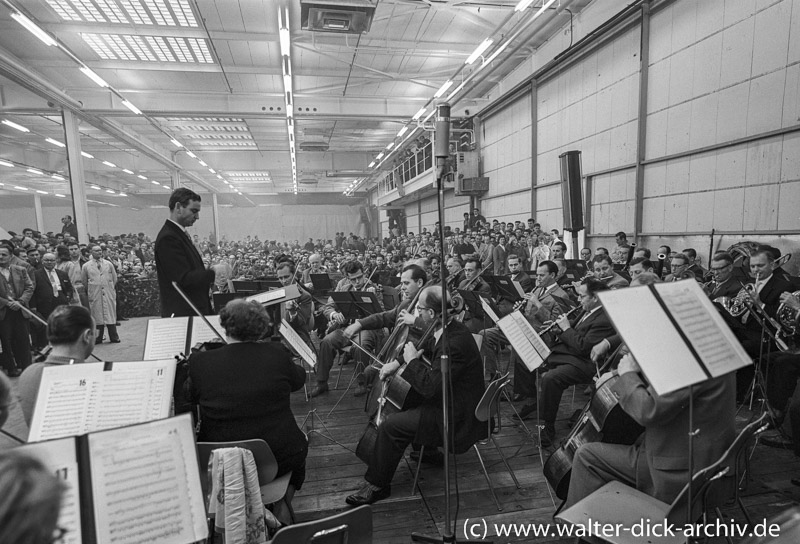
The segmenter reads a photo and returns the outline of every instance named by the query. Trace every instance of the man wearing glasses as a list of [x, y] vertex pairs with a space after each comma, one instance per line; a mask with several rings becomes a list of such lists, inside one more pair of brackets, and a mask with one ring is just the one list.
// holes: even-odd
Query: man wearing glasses
[[[323, 308], [323, 314], [329, 323], [328, 332], [320, 343], [316, 371], [316, 385], [309, 395], [315, 397], [328, 391], [329, 387], [327, 383], [331, 367], [337, 353], [350, 345], [350, 338], [345, 335], [342, 328], [346, 323], [346, 319], [332, 299]], [[352, 291], [368, 291], [375, 292], [376, 288], [365, 276], [362, 264], [356, 260], [352, 260], [345, 263], [342, 268], [345, 277], [338, 282], [335, 291], [339, 292]], [[357, 336], [354, 340], [366, 350], [374, 353], [382, 340], [383, 336], [382, 330], [367, 330]], [[363, 372], [358, 372], [357, 377], [358, 384], [354, 394], [359, 397], [367, 393]], [[354, 350], [354, 358], [362, 371], [369, 363], [368, 358], [359, 350]]]

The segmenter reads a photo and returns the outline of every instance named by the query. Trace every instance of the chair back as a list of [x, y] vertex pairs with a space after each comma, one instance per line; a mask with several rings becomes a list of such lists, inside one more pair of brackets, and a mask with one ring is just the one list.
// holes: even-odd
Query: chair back
[[369, 504], [322, 519], [291, 525], [283, 528], [278, 531], [269, 544], [371, 544], [373, 527], [372, 518], [372, 511]]
[[[490, 382], [475, 409], [475, 416], [478, 421], [484, 422], [488, 422], [488, 437], [492, 432], [491, 420], [497, 415], [499, 415], [499, 397], [503, 389], [510, 381], [508, 372], [503, 375]], [[501, 427], [500, 418], [498, 417], [494, 432], [499, 432]]]
[[[703, 512], [704, 502], [709, 486], [721, 478], [735, 473], [737, 460], [739, 455], [754, 436], [765, 429], [766, 414], [745, 427], [718, 460], [709, 466], [701, 469], [695, 473], [692, 479], [692, 519], [696, 521]], [[688, 483], [672, 503], [667, 516], [669, 522], [679, 524], [685, 523], [687, 519], [688, 501]]]
[[278, 468], [277, 462], [268, 444], [262, 439], [249, 439], [249, 440], [222, 442], [198, 442], [197, 446], [201, 483], [204, 495], [210, 492], [208, 478], [208, 465], [212, 450], [233, 447], [238, 447], [247, 449], [252, 452], [257, 468], [259, 484], [262, 486], [274, 480], [277, 474]]

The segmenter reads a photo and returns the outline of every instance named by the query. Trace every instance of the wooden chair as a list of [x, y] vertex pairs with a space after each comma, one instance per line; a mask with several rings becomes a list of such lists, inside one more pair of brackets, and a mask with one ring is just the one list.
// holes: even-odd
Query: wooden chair
[[372, 518], [372, 511], [369, 504], [328, 517], [314, 521], [295, 524], [281, 529], [275, 534], [269, 544], [371, 544], [373, 527]]
[[[499, 398], [504, 387], [510, 383], [509, 372], [490, 382], [475, 410], [475, 416], [478, 420], [487, 424], [487, 438], [483, 442], [491, 441], [498, 452], [505, 466], [512, 478], [517, 488], [521, 488], [513, 470], [508, 463], [501, 449], [494, 438], [494, 434], [499, 433], [502, 427], [499, 406]], [[497, 497], [483, 458], [476, 442], [473, 446], [498, 511], [502, 511], [503, 509]], [[412, 485], [412, 496], [416, 492], [421, 464], [425, 449], [422, 445], [415, 473], [414, 481]]]
[[283, 502], [288, 510], [293, 522], [295, 518], [290, 499], [286, 499], [287, 491], [292, 473], [288, 473], [276, 478], [278, 468], [278, 464], [268, 444], [263, 439], [250, 439], [241, 441], [221, 442], [198, 442], [197, 447], [202, 488], [205, 497], [210, 493], [211, 488], [209, 480], [208, 466], [212, 451], [217, 449], [233, 447], [246, 448], [252, 452], [257, 468], [259, 482], [262, 500], [265, 506]]
[[[709, 488], [724, 477], [735, 472], [731, 463], [755, 435], [764, 430], [763, 417], [744, 428], [718, 461], [697, 471], [692, 478], [692, 504], [688, 504], [688, 484], [682, 490], [672, 503], [665, 503], [618, 481], [609, 482], [601, 488], [555, 516], [557, 520], [586, 528], [591, 524], [618, 524], [629, 529], [644, 519], [658, 523], [663, 519], [677, 527], [683, 527], [687, 520], [690, 506], [692, 511], [691, 520], [698, 520], [705, 511]], [[582, 536], [581, 538], [589, 542], [609, 542], [613, 544], [638, 544], [644, 541], [642, 536], [633, 536], [632, 531], [623, 530], [609, 535]], [[674, 536], [666, 535], [657, 539], [660, 544], [681, 543], [687, 540], [681, 531], [675, 531]]]

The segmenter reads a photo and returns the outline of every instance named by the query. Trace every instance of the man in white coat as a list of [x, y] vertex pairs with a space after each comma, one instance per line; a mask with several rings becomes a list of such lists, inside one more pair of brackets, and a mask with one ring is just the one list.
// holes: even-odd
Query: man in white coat
[[110, 343], [120, 343], [116, 327], [116, 295], [115, 286], [117, 282], [117, 275], [112, 263], [102, 258], [102, 248], [96, 245], [91, 248], [92, 258], [82, 266], [82, 272], [83, 284], [86, 286], [90, 310], [97, 327], [96, 343], [102, 343], [105, 325], [109, 330]]

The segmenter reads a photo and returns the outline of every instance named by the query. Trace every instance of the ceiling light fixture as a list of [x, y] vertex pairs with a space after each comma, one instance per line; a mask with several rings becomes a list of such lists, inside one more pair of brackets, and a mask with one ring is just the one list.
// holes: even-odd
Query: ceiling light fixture
[[408, 126], [403, 126], [397, 134], [397, 137], [400, 137], [407, 132], [408, 128]]
[[15, 166], [14, 164], [6, 161], [0, 160], [0, 165], [12, 168]]
[[86, 152], [82, 151], [81, 150], [81, 155], [86, 158], [93, 159], [94, 159], [94, 156]]
[[35, 191], [39, 194], [43, 194], [46, 195], [49, 193], [46, 191], [41, 190], [37, 190]]
[[66, 147], [66, 144], [52, 138], [46, 138], [46, 140], [47, 142], [62, 148]]
[[24, 191], [28, 191], [29, 189], [25, 187], [18, 186], [14, 186], [15, 189]]
[[147, 180], [148, 178], [145, 176], [141, 175], [137, 175], [138, 178], [143, 180]]
[[115, 164], [108, 161], [102, 161], [102, 165], [103, 164], [112, 168], [116, 168], [117, 167]]
[[105, 192], [112, 194], [115, 194], [115, 191], [110, 189], [106, 189]]
[[452, 80], [447, 80], [434, 95], [434, 98], [438, 98], [440, 97], [453, 85], [454, 81]]
[[192, 158], [195, 158], [196, 160], [197, 156], [191, 151], [187, 151], [187, 155]]
[[57, 197], [62, 198], [66, 198], [66, 196], [62, 194], [56, 193], [54, 193], [54, 196]]
[[177, 147], [180, 148], [184, 147], [183, 144], [176, 139], [172, 138], [174, 139], [171, 139], [171, 143]]
[[426, 107], [423, 107], [415, 113], [415, 114], [412, 118], [412, 120], [418, 120], [426, 111]]
[[487, 37], [487, 39], [483, 41], [467, 59], [466, 58], [465, 64], [470, 65], [474, 63], [492, 44], [495, 41]]
[[11, 17], [48, 46], [54, 46], [58, 44], [55, 39], [30, 19], [21, 13], [15, 11], [11, 13]]
[[137, 115], [142, 115], [142, 111], [137, 108], [136, 106], [126, 99], [122, 99], [122, 104], [132, 112]]
[[62, 176], [55, 174], [50, 177], [53, 179], [55, 179], [59, 181], [66, 181], [66, 179]]
[[369, 163], [368, 167], [371, 168], [375, 165], [375, 161], [373, 161]]
[[101, 187], [100, 187], [96, 185], [91, 185], [90, 187], [93, 189], [97, 190], [101, 190]]
[[27, 171], [31, 173], [39, 175], [43, 175], [43, 172], [40, 170], [33, 168], [27, 168]]
[[109, 84], [104, 80], [97, 74], [89, 68], [85, 66], [81, 66], [80, 71], [90, 79], [98, 85], [105, 88], [109, 87]]
[[293, 166], [292, 177], [294, 194], [298, 194], [298, 188], [296, 168], [296, 150], [294, 144], [295, 137], [294, 133], [293, 110], [292, 96], [293, 90], [292, 84], [291, 51], [291, 38], [288, 7], [278, 7], [278, 16], [279, 38], [282, 61], [285, 108], [286, 106], [287, 130], [289, 141], [289, 146], [290, 158]]
[[126, 174], [132, 175], [135, 173], [128, 169], [123, 169], [123, 172], [128, 173]]
[[25, 133], [29, 132], [31, 131], [27, 128], [23, 126], [6, 119], [5, 119], [0, 122], [0, 123]]
[[207, 169], [208, 165], [206, 163], [201, 160], [196, 161], [200, 163], [200, 166], [205, 166]]
[[160, 182], [154, 180], [150, 182], [153, 184], [156, 185], [161, 185]]

